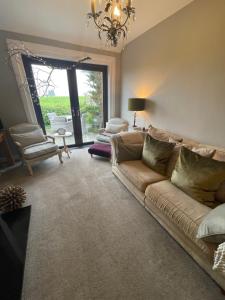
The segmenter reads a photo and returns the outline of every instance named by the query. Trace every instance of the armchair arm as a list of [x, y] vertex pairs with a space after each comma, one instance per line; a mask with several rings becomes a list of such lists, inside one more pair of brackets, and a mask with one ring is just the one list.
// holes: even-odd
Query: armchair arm
[[16, 141], [14, 141], [14, 142], [18, 149], [22, 157], [24, 157], [24, 149], [20, 143]]
[[99, 130], [98, 128], [98, 133], [101, 134], [105, 131], [105, 128], [100, 128]]
[[55, 138], [53, 136], [45, 135], [46, 141], [48, 138], [51, 139], [54, 144], [55, 142]]

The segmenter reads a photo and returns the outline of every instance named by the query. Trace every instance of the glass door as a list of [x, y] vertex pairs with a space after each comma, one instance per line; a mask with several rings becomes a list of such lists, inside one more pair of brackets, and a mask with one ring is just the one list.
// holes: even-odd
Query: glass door
[[81, 68], [76, 69], [77, 86], [79, 106], [81, 124], [82, 138], [84, 143], [87, 143], [93, 141], [99, 133], [99, 129], [104, 127], [107, 119], [107, 89], [106, 78], [105, 74], [106, 70], [105, 68], [100, 66], [93, 69], [93, 66], [89, 65], [89, 67]]
[[107, 67], [89, 64], [80, 64], [78, 68], [74, 67], [74, 62], [64, 61], [46, 58], [37, 59], [23, 56], [23, 61], [27, 78], [28, 84], [30, 90], [37, 119], [44, 132], [48, 135], [56, 136], [56, 143], [62, 146], [62, 139], [56, 135], [58, 131], [63, 128], [70, 135], [66, 137], [66, 142], [68, 146], [80, 145], [92, 143], [98, 133], [100, 128], [104, 126], [107, 120]]

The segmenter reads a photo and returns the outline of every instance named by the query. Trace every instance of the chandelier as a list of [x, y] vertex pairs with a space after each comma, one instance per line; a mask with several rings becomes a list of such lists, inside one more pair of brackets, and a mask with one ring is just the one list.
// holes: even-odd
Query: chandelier
[[96, 7], [96, 0], [91, 0], [91, 12], [87, 14], [88, 19], [93, 19], [94, 22], [98, 30], [98, 35], [101, 40], [102, 38], [102, 34], [106, 34], [106, 42], [115, 48], [118, 44], [118, 42], [121, 37], [124, 39], [127, 37], [128, 31], [129, 22], [131, 18], [135, 21], [135, 9], [132, 5], [132, 0], [111, 0], [99, 1], [99, 5], [101, 8], [101, 2], [105, 2], [103, 9], [97, 10]]

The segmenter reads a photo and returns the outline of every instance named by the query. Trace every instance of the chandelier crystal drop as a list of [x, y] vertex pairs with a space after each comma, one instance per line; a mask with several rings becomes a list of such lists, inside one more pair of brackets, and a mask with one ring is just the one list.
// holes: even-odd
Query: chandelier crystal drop
[[[96, 5], [96, 0], [91, 0], [91, 12], [87, 14], [88, 19], [93, 19], [98, 31], [98, 35], [101, 40], [103, 35], [107, 36], [106, 37], [106, 42], [112, 46], [116, 48], [121, 37], [124, 39], [127, 39], [128, 29], [130, 19], [135, 20], [135, 9], [132, 5], [132, 0], [113, 0], [97, 1], [99, 5]], [[99, 8], [96, 7], [99, 6]]]

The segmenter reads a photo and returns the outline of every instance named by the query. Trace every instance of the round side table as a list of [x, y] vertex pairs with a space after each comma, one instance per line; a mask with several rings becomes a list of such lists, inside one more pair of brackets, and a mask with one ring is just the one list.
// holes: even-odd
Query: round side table
[[72, 132], [64, 132], [66, 133], [62, 135], [58, 133], [56, 133], [55, 132], [54, 137], [59, 137], [63, 139], [63, 145], [62, 152], [65, 152], [67, 154], [68, 158], [70, 158], [70, 154], [71, 152], [66, 143], [66, 137], [68, 137], [72, 136]]

